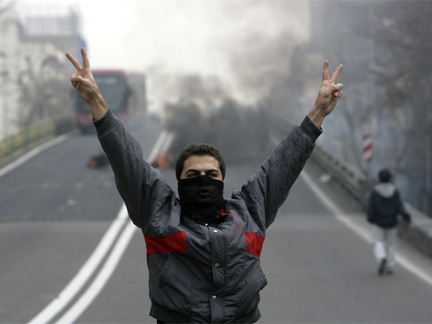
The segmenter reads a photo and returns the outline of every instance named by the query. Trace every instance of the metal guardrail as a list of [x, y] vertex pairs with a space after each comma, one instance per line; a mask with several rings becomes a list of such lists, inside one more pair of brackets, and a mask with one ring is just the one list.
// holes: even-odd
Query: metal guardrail
[[365, 208], [368, 193], [370, 189], [367, 179], [362, 173], [342, 159], [332, 153], [327, 148], [317, 143], [315, 149], [310, 158], [315, 161], [321, 168], [335, 179]]
[[[311, 156], [311, 160], [318, 164], [323, 171], [330, 175], [344, 187], [362, 206], [365, 206], [368, 192], [370, 188], [367, 179], [362, 173], [342, 159], [323, 146], [317, 143], [315, 148]], [[271, 126], [271, 130], [279, 136], [288, 131], [295, 125], [285, 117], [274, 113], [269, 113], [267, 116], [269, 122]]]
[[11, 160], [36, 146], [53, 138], [54, 137], [72, 130], [75, 126], [72, 118], [65, 118], [57, 121], [50, 120], [37, 123], [29, 126], [12, 135], [7, 137], [0, 141], [0, 166], [1, 166], [7, 163]]
[[405, 240], [409, 242], [420, 251], [432, 258], [432, 219], [420, 211], [409, 204], [406, 204], [407, 211], [411, 214], [412, 220], [412, 225], [409, 227], [403, 226], [399, 226], [398, 231], [400, 237]]

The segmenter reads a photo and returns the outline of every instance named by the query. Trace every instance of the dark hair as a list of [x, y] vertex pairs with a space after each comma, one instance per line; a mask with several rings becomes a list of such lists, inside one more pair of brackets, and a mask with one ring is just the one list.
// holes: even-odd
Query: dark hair
[[378, 175], [379, 181], [383, 183], [387, 183], [391, 181], [392, 177], [390, 170], [386, 169], [382, 169], [379, 173]]
[[208, 155], [212, 156], [219, 162], [219, 166], [222, 173], [222, 178], [225, 179], [226, 165], [221, 153], [219, 149], [214, 146], [210, 144], [204, 143], [194, 143], [184, 148], [180, 153], [175, 167], [177, 180], [180, 180], [184, 165], [185, 160], [187, 160], [190, 156], [197, 155], [199, 156]]

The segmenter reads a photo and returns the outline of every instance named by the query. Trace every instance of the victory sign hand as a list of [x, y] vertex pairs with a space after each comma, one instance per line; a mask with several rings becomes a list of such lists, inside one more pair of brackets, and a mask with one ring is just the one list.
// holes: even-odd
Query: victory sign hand
[[98, 87], [91, 71], [89, 62], [86, 50], [82, 47], [81, 52], [83, 60], [83, 65], [81, 66], [80, 62], [70, 53], [65, 53], [70, 62], [73, 64], [77, 71], [77, 73], [73, 73], [70, 79], [73, 87], [77, 89], [80, 95], [84, 101], [88, 103], [92, 112], [94, 120], [96, 120], [104, 116], [108, 108], [108, 107]]
[[329, 71], [328, 73], [329, 64], [327, 60], [325, 60], [323, 70], [323, 76], [321, 86], [319, 90], [318, 96], [314, 105], [312, 109], [308, 115], [315, 124], [320, 127], [325, 117], [332, 112], [343, 93], [343, 83], [336, 83], [338, 77], [341, 71], [342, 71], [343, 65], [340, 64], [333, 73], [331, 78], [329, 78]]

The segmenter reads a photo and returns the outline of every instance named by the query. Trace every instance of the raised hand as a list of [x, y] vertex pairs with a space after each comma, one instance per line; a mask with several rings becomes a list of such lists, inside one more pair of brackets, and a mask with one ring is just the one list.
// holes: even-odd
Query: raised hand
[[328, 70], [329, 64], [327, 60], [325, 60], [323, 70], [323, 77], [321, 86], [319, 90], [318, 96], [314, 105], [311, 111], [308, 115], [314, 123], [320, 126], [326, 116], [332, 112], [343, 93], [343, 84], [339, 83], [336, 83], [338, 77], [341, 71], [342, 71], [343, 65], [340, 64], [333, 73], [330, 79]]
[[77, 89], [80, 95], [84, 101], [88, 103], [92, 112], [94, 120], [96, 120], [104, 116], [108, 108], [108, 107], [96, 83], [90, 68], [90, 66], [87, 54], [85, 48], [81, 48], [81, 52], [83, 60], [83, 65], [81, 66], [80, 62], [70, 53], [65, 53], [70, 62], [73, 64], [77, 71], [77, 73], [73, 73], [70, 79], [73, 87]]

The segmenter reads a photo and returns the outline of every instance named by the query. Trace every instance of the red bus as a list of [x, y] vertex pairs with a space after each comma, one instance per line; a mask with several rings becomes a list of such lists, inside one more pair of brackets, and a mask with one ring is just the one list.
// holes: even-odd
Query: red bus
[[[144, 117], [147, 109], [145, 76], [141, 73], [131, 73], [121, 70], [94, 70], [92, 72], [96, 82], [109, 107], [118, 118], [127, 126], [138, 117]], [[76, 91], [76, 124], [82, 134], [94, 132], [94, 127], [92, 121], [92, 116], [88, 106]]]

